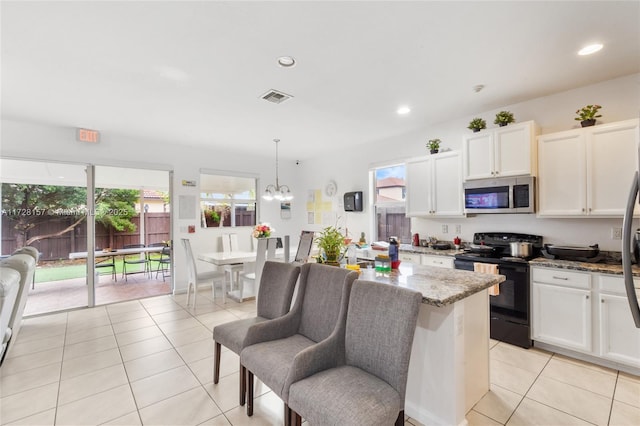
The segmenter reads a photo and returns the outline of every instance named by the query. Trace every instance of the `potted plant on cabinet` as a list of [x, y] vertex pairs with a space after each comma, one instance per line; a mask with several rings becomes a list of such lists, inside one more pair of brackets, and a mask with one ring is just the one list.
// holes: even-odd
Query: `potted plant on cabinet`
[[330, 226], [323, 229], [320, 234], [315, 240], [321, 252], [320, 256], [317, 258], [320, 263], [325, 263], [329, 265], [338, 266], [340, 257], [342, 254], [345, 240], [345, 236], [341, 233], [339, 229], [333, 226]]
[[508, 111], [500, 111], [500, 112], [496, 114], [496, 117], [493, 124], [497, 124], [501, 127], [505, 126], [511, 123], [516, 122], [512, 113]]
[[429, 149], [431, 154], [433, 154], [438, 153], [441, 140], [439, 139], [430, 139], [427, 144], [427, 148]]
[[484, 119], [476, 117], [476, 118], [472, 119], [468, 126], [468, 129], [470, 129], [474, 132], [478, 132], [481, 130], [486, 128], [486, 122]]
[[603, 107], [599, 105], [587, 105], [576, 111], [578, 115], [575, 119], [576, 121], [580, 121], [582, 127], [586, 127], [595, 125], [596, 119], [602, 117], [602, 115], [598, 114], [598, 110]]

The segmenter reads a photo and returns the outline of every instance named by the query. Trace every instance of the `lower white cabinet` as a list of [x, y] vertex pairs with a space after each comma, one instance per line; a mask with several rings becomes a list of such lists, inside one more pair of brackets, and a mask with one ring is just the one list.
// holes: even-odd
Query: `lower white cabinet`
[[600, 283], [600, 293], [598, 303], [600, 340], [599, 355], [603, 358], [637, 367], [640, 367], [640, 329], [635, 327], [624, 290], [623, 278], [602, 275]]
[[591, 291], [556, 285], [533, 282], [533, 339], [547, 343], [584, 351], [591, 351], [592, 347], [591, 308]]
[[419, 265], [421, 262], [421, 254], [417, 253], [416, 253], [399, 252], [398, 256], [398, 260], [399, 260], [403, 263], [411, 263]]
[[454, 267], [454, 258], [449, 256], [431, 255], [424, 255], [423, 253], [421, 261], [422, 265], [431, 266], [435, 266], [444, 268], [453, 269]]
[[[532, 338], [537, 341], [576, 351], [625, 365], [640, 368], [640, 329], [636, 328], [631, 315], [626, 296], [623, 277], [618, 275], [570, 271], [563, 269], [532, 267]], [[636, 291], [640, 294], [640, 283], [636, 280]]]

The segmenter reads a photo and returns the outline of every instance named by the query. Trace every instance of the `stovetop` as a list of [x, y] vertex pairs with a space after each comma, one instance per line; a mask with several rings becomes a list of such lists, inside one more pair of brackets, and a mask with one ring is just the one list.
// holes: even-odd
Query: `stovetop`
[[488, 255], [477, 253], [467, 252], [463, 252], [465, 253], [456, 254], [454, 259], [461, 260], [465, 260], [474, 262], [485, 263], [501, 264], [510, 263], [522, 263], [526, 264], [531, 258], [537, 257], [535, 255], [525, 259], [526, 258], [513, 257], [507, 254], [495, 255]]
[[[528, 260], [540, 256], [543, 245], [542, 237], [537, 235], [503, 232], [491, 232], [487, 233], [474, 233], [473, 244], [499, 248], [500, 251], [496, 253], [483, 253], [473, 252], [470, 248], [463, 253], [455, 255], [455, 259], [486, 263], [502, 264], [511, 263], [528, 263]], [[532, 256], [525, 258], [515, 257], [511, 256], [510, 242], [528, 242], [532, 244]]]

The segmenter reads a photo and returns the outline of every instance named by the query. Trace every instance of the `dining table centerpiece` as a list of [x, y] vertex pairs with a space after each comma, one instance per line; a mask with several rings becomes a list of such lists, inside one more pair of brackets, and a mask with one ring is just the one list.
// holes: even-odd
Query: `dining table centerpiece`
[[266, 238], [270, 237], [272, 231], [269, 225], [263, 224], [256, 224], [254, 228], [252, 235], [255, 238]]

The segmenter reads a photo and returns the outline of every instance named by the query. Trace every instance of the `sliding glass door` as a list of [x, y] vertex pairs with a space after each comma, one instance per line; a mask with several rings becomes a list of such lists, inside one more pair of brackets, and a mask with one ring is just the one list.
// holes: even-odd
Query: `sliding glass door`
[[[15, 159], [0, 159], [0, 189], [2, 194], [1, 239], [1, 255], [9, 255], [18, 248], [28, 245], [35, 247], [41, 254], [33, 285], [29, 290], [25, 312], [26, 316], [170, 293], [173, 287], [172, 282], [170, 185], [171, 172], [166, 171], [137, 169]], [[135, 250], [121, 251], [130, 246], [145, 246]]]
[[1, 230], [2, 234], [2, 255], [8, 255], [22, 246], [34, 246], [40, 253], [40, 259], [27, 300], [24, 315], [31, 315], [87, 306], [89, 299], [86, 262], [88, 217], [87, 194], [87, 165], [7, 159], [0, 159], [2, 202]]

